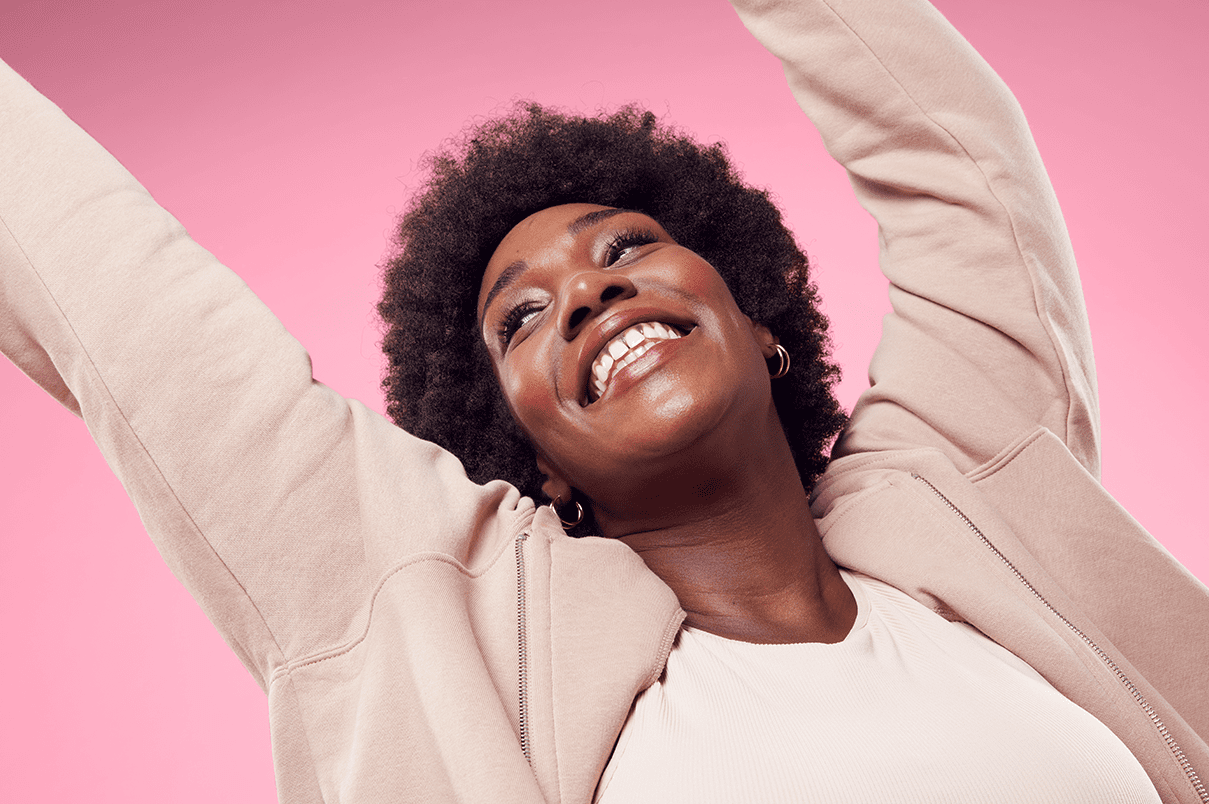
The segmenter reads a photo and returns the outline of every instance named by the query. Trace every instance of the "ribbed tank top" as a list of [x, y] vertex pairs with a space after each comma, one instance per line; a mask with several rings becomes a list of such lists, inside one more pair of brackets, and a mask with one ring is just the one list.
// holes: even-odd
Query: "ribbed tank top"
[[851, 632], [841, 643], [755, 644], [731, 640], [691, 628], [683, 628], [660, 680], [637, 698], [600, 783], [596, 800], [601, 804], [841, 802], [912, 802], [976, 804], [1160, 802], [1141, 764], [1105, 725], [1060, 694], [1027, 664], [968, 625], [950, 623], [895, 588], [864, 576], [841, 571], [857, 599], [858, 615]]

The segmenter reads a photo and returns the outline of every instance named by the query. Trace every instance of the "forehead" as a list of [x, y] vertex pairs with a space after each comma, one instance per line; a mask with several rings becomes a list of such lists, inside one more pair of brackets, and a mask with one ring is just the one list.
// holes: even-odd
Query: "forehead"
[[[543, 250], [573, 239], [576, 233], [575, 224], [595, 212], [608, 213], [614, 212], [613, 208], [595, 204], [573, 203], [550, 207], [529, 215], [509, 231], [500, 242], [490, 258], [481, 282], [477, 306], [481, 315], [490, 290], [505, 271], [517, 270], [518, 265], [538, 254]], [[590, 216], [587, 220], [589, 226], [592, 221]]]

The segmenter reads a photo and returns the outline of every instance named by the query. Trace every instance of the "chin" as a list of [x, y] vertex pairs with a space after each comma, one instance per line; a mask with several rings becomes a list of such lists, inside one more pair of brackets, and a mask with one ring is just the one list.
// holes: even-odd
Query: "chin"
[[708, 441], [722, 428], [733, 405], [732, 401], [721, 398], [716, 394], [693, 392], [678, 389], [671, 393], [653, 394], [644, 399], [641, 405], [644, 415], [628, 418], [629, 427], [625, 428], [626, 452], [631, 461], [648, 461], [679, 456], [695, 451], [694, 447]]

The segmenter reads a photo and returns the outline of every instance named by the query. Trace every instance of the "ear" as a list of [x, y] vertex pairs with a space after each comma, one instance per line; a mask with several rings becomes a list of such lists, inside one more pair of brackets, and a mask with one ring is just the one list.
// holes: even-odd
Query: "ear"
[[752, 329], [753, 335], [759, 345], [764, 358], [767, 360], [771, 359], [777, 355], [775, 347], [779, 340], [765, 325], [753, 322], [748, 317], [748, 322]]
[[560, 497], [564, 503], [573, 500], [573, 493], [570, 485], [549, 463], [542, 455], [538, 454], [536, 458], [537, 467], [546, 478], [542, 485], [542, 492], [552, 501]]

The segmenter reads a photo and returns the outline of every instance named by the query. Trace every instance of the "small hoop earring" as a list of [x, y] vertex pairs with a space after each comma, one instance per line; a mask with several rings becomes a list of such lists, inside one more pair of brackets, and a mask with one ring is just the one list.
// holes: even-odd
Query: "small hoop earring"
[[583, 507], [578, 501], [573, 501], [577, 509], [577, 518], [573, 521], [563, 520], [556, 507], [561, 500], [561, 496], [557, 496], [549, 505], [549, 506], [559, 520], [564, 530], [568, 531], [578, 525], [583, 521], [585, 513]]
[[790, 366], [790, 357], [788, 352], [780, 343], [774, 344], [779, 363], [777, 371], [770, 375], [771, 379], [776, 379], [784, 377], [788, 373]]

